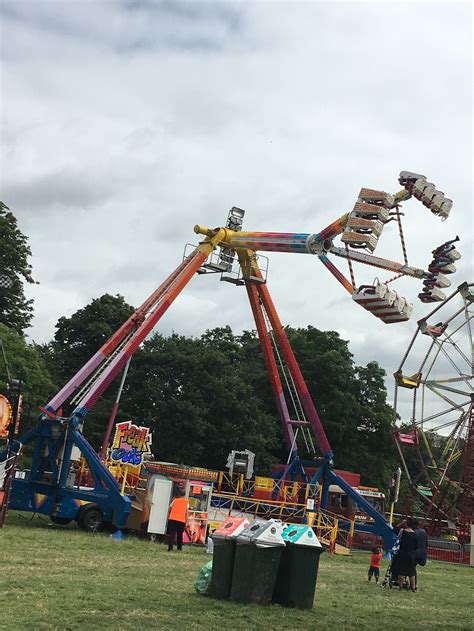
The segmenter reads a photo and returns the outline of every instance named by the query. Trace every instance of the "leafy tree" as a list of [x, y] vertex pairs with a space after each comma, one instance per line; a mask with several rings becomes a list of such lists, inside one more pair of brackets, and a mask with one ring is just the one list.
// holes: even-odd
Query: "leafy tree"
[[[119, 295], [113, 296], [105, 293], [69, 317], [61, 317], [58, 321], [53, 342], [41, 347], [41, 354], [56, 382], [61, 387], [82, 367], [134, 311], [133, 307], [126, 303], [123, 297]], [[86, 419], [84, 433], [86, 437], [97, 450], [100, 446], [110, 416], [120, 376], [116, 379], [98, 401]]]
[[126, 303], [125, 299], [119, 295], [104, 294], [73, 314], [69, 317], [61, 317], [58, 321], [53, 341], [43, 351], [45, 356], [52, 364], [51, 368], [59, 383], [66, 382], [82, 367], [134, 311], [133, 307]]
[[348, 349], [348, 344], [334, 331], [324, 332], [310, 326], [306, 328], [293, 329], [288, 327], [286, 332], [316, 408], [325, 432], [336, 456], [336, 463], [339, 468], [349, 468], [351, 461], [347, 456], [349, 445], [354, 443], [355, 435], [354, 410], [357, 406], [357, 382], [352, 357]]
[[[20, 430], [22, 434], [34, 424], [39, 414], [39, 406], [44, 405], [55, 391], [55, 387], [39, 351], [35, 345], [28, 344], [18, 333], [0, 323], [0, 339], [3, 344], [9, 367], [11, 378], [21, 379], [23, 383], [24, 402]], [[0, 359], [0, 393], [6, 393], [8, 379], [3, 361]]]
[[234, 337], [230, 328], [207, 331], [199, 340], [176, 335], [166, 338], [158, 334], [145, 343], [130, 374], [124, 398], [124, 414], [151, 427], [155, 438], [154, 454], [160, 459], [189, 463], [214, 468], [224, 468], [228, 453], [233, 449], [249, 449], [255, 452], [259, 471], [267, 471], [275, 460], [271, 452], [277, 445], [274, 419], [264, 408], [252, 389], [251, 376], [246, 374], [245, 365], [237, 359], [240, 351], [238, 338]]
[[22, 335], [31, 322], [33, 311], [32, 300], [27, 300], [24, 293], [24, 283], [35, 283], [31, 273], [32, 269], [28, 261], [31, 251], [28, 245], [28, 240], [18, 227], [16, 219], [4, 203], [0, 201], [0, 322]]
[[392, 407], [386, 403], [385, 371], [373, 360], [364, 367], [360, 366], [355, 369], [358, 379], [358, 409], [357, 420], [358, 446], [352, 456], [353, 467], [362, 474], [362, 479], [370, 483], [384, 488], [390, 479], [392, 472], [397, 468], [398, 464], [394, 446], [391, 437], [391, 430], [393, 411]]
[[[386, 402], [386, 391], [384, 383], [384, 370], [375, 362], [371, 362], [365, 367], [355, 367], [347, 342], [341, 339], [338, 333], [333, 331], [322, 331], [310, 326], [306, 328], [293, 329], [287, 326], [286, 331], [326, 434], [335, 454], [335, 461], [338, 468], [361, 472], [363, 483], [383, 486], [390, 478], [392, 468], [397, 466], [390, 435], [392, 409]], [[258, 365], [264, 366], [256, 334], [246, 332], [240, 338], [244, 348], [244, 354], [249, 370], [254, 377], [254, 384], [268, 411], [274, 415], [275, 409], [265, 370], [260, 370]], [[282, 450], [279, 454], [280, 460], [286, 456]]]

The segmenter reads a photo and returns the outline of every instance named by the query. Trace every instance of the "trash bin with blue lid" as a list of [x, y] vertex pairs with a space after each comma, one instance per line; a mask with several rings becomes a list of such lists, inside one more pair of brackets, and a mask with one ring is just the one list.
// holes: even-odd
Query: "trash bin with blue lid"
[[286, 526], [282, 533], [282, 537], [286, 544], [281, 560], [272, 598], [272, 602], [290, 607], [303, 608], [312, 608], [315, 596], [320, 556], [324, 549], [310, 526], [298, 524]]
[[211, 535], [213, 543], [213, 558], [211, 584], [209, 590], [209, 595], [214, 598], [219, 599], [228, 599], [230, 595], [234, 565], [236, 545], [235, 544], [236, 538], [250, 523], [247, 518], [237, 517], [228, 517], [218, 529]]
[[247, 603], [270, 604], [282, 552], [285, 545], [282, 535], [283, 526], [281, 522], [257, 520], [249, 525], [236, 539], [236, 550], [230, 600], [238, 602]]

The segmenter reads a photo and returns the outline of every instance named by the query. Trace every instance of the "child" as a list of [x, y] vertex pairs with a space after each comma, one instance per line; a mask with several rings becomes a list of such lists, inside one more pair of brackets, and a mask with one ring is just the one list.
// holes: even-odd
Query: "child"
[[368, 572], [368, 581], [371, 581], [373, 575], [377, 584], [378, 583], [380, 572], [380, 564], [382, 557], [382, 550], [378, 547], [372, 547], [372, 553], [370, 559], [370, 564]]

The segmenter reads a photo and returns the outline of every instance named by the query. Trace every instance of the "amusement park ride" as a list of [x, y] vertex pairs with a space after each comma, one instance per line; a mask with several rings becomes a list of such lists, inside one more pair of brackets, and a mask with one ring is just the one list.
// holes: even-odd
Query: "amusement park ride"
[[[337, 484], [374, 522], [365, 528], [383, 537], [386, 548], [391, 548], [395, 536], [392, 528], [375, 508], [333, 470], [333, 452], [269, 292], [266, 282], [266, 258], [258, 252], [283, 252], [315, 255], [359, 305], [387, 324], [407, 321], [412, 313], [412, 305], [391, 288], [393, 282], [404, 276], [422, 280], [423, 288], [419, 296], [423, 302], [444, 301], [443, 288], [451, 285], [447, 275], [455, 271], [453, 261], [460, 257], [450, 241], [435, 250], [435, 260], [426, 271], [409, 265], [402, 224], [401, 203], [414, 196], [442, 220], [448, 217], [452, 203], [423, 176], [403, 171], [398, 178], [403, 189], [394, 195], [375, 190], [362, 188], [352, 210], [316, 234], [298, 233], [246, 232], [242, 230], [244, 210], [231, 208], [225, 227], [211, 228], [195, 225], [194, 232], [204, 237], [169, 276], [41, 411], [37, 426], [19, 440], [8, 444], [11, 454], [30, 442], [34, 444], [32, 467], [28, 479], [13, 479], [10, 508], [34, 511], [50, 515], [53, 521], [63, 523], [75, 519], [85, 529], [99, 519], [123, 528], [133, 500], [122, 493], [119, 484], [83, 436], [82, 429], [84, 419], [117, 375], [126, 369], [134, 353], [195, 274], [219, 274], [222, 281], [245, 287], [255, 321], [262, 351], [289, 455], [282, 477], [305, 476], [305, 466], [318, 467], [310, 483], [322, 486], [321, 509], [326, 507], [330, 483]], [[401, 244], [403, 263], [378, 257], [373, 254], [383, 231], [389, 229], [389, 223], [397, 229]], [[81, 453], [90, 470], [92, 486], [86, 488], [68, 485], [71, 463], [77, 452]], [[356, 286], [354, 267], [355, 263], [362, 263], [393, 274], [384, 282]], [[348, 267], [349, 279], [330, 260], [330, 255], [344, 260]], [[333, 244], [336, 237], [341, 237], [341, 246]], [[301, 460], [300, 452], [310, 459]]]
[[[473, 522], [474, 476], [474, 359], [472, 333], [474, 310], [474, 284], [464, 283], [445, 300], [421, 320], [395, 375], [395, 393], [393, 435], [407, 478], [416, 494], [426, 505], [426, 517], [429, 535], [439, 535], [442, 523], [452, 524], [452, 531], [456, 527], [458, 539], [462, 544], [470, 540], [470, 527]], [[409, 420], [397, 428], [396, 417], [405, 418], [409, 415]], [[445, 250], [454, 246], [450, 243]]]

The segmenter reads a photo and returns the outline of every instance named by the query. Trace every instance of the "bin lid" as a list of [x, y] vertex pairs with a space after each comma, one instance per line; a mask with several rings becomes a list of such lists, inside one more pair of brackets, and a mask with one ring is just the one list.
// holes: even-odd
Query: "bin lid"
[[250, 523], [247, 518], [238, 517], [234, 517], [230, 516], [223, 522], [219, 528], [215, 530], [211, 536], [220, 538], [225, 537], [237, 537]]
[[310, 526], [302, 524], [290, 524], [285, 527], [282, 534], [282, 539], [286, 542], [297, 545], [301, 545], [309, 547], [322, 547], [322, 546], [314, 532]]
[[258, 547], [284, 546], [285, 543], [282, 537], [283, 524], [281, 522], [258, 520], [254, 520], [237, 538], [237, 543], [247, 543], [256, 545]]

